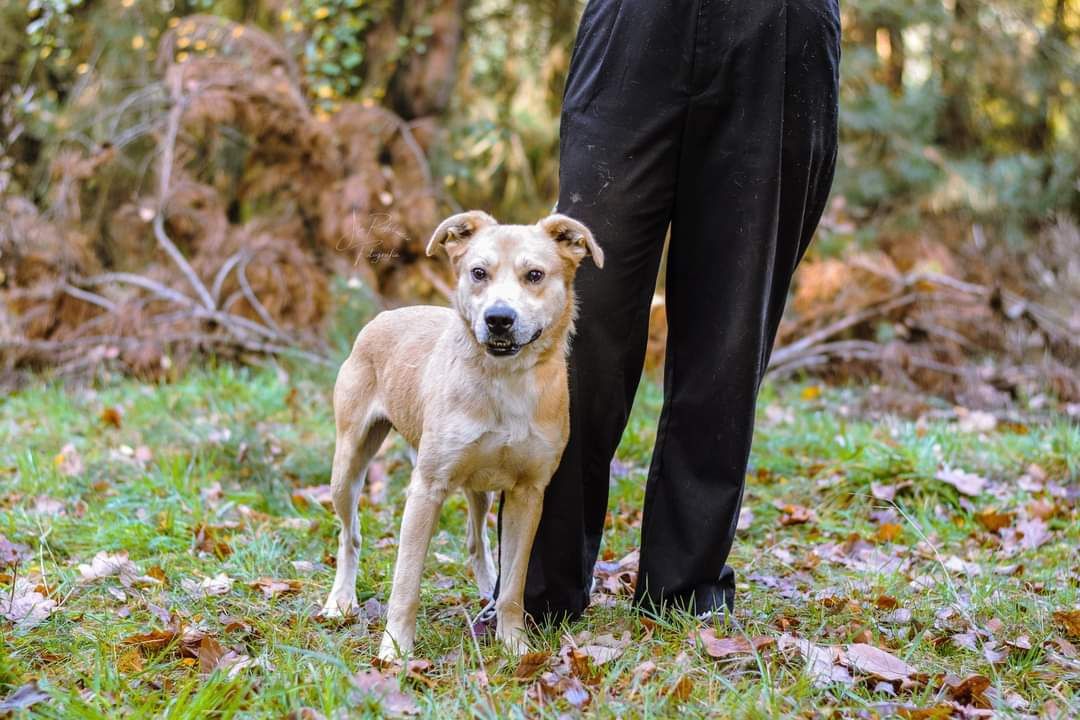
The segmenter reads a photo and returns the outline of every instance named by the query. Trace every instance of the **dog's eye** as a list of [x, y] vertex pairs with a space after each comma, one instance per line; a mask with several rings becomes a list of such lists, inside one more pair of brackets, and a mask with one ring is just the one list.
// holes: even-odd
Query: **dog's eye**
[[480, 267], [476, 267], [471, 270], [471, 275], [474, 281], [483, 281], [487, 277], [487, 273], [485, 269]]
[[542, 271], [534, 269], [527, 272], [526, 277], [527, 281], [534, 284], [538, 283], [544, 278], [544, 274]]

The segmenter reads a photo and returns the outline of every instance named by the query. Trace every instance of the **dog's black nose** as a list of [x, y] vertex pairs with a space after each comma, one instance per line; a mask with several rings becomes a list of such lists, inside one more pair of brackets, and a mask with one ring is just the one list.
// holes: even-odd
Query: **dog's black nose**
[[487, 327], [492, 334], [501, 335], [508, 333], [513, 326], [516, 319], [516, 312], [510, 307], [503, 305], [496, 305], [486, 311], [484, 317]]

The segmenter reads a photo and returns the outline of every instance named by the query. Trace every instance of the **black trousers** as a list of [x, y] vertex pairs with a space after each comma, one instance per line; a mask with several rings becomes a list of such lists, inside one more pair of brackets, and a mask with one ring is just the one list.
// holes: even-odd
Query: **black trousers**
[[559, 210], [590, 226], [606, 255], [602, 272], [587, 260], [575, 282], [581, 310], [570, 358], [570, 441], [549, 488], [531, 558], [525, 594], [526, 610], [536, 618], [577, 617], [587, 606], [607, 508], [610, 463], [624, 430], [642, 371], [651, 302], [669, 223], [671, 231], [665, 288], [668, 326], [663, 405], [646, 488], [636, 602], [648, 610], [674, 604], [700, 612], [734, 605], [734, 574], [725, 564], [733, 542], [752, 437], [756, 396], [769, 358], [793, 271], [808, 246], [827, 200], [836, 159], [840, 14], [836, 0], [590, 0], [583, 15], [572, 57], [562, 114]]

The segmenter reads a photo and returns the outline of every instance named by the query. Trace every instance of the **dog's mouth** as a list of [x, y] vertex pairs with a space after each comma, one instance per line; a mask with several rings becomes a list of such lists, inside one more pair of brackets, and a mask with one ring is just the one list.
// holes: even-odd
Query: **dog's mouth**
[[524, 343], [515, 343], [511, 338], [490, 338], [484, 344], [488, 354], [497, 357], [507, 357], [516, 355], [524, 347], [534, 342], [540, 337], [542, 330], [538, 329], [528, 341]]

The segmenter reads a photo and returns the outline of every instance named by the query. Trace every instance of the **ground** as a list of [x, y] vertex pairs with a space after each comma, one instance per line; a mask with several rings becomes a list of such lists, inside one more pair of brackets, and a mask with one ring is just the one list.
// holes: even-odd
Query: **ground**
[[471, 639], [467, 618], [482, 608], [465, 565], [464, 499], [452, 498], [443, 514], [426, 570], [415, 661], [404, 667], [373, 668], [389, 585], [409, 453], [398, 439], [385, 452], [361, 512], [364, 535], [359, 586], [366, 616], [346, 624], [322, 622], [314, 614], [332, 583], [336, 525], [317, 488], [328, 481], [333, 440], [328, 372], [220, 366], [193, 371], [167, 385], [108, 379], [84, 389], [57, 386], [24, 390], [0, 401], [0, 612], [0, 697], [8, 711], [57, 717], [335, 717], [411, 713], [431, 717], [671, 716], [923, 717], [1080, 714], [1080, 568], [1077, 488], [1080, 481], [1080, 430], [1062, 415], [1005, 421], [931, 404], [922, 419], [866, 418], [873, 388], [823, 389], [809, 382], [764, 388], [739, 537], [732, 558], [740, 582], [736, 615], [704, 624], [681, 614], [653, 622], [628, 609], [645, 476], [661, 394], [653, 381], [644, 384], [612, 472], [613, 490], [596, 603], [582, 621], [533, 636], [538, 653], [520, 664], [486, 638]]

